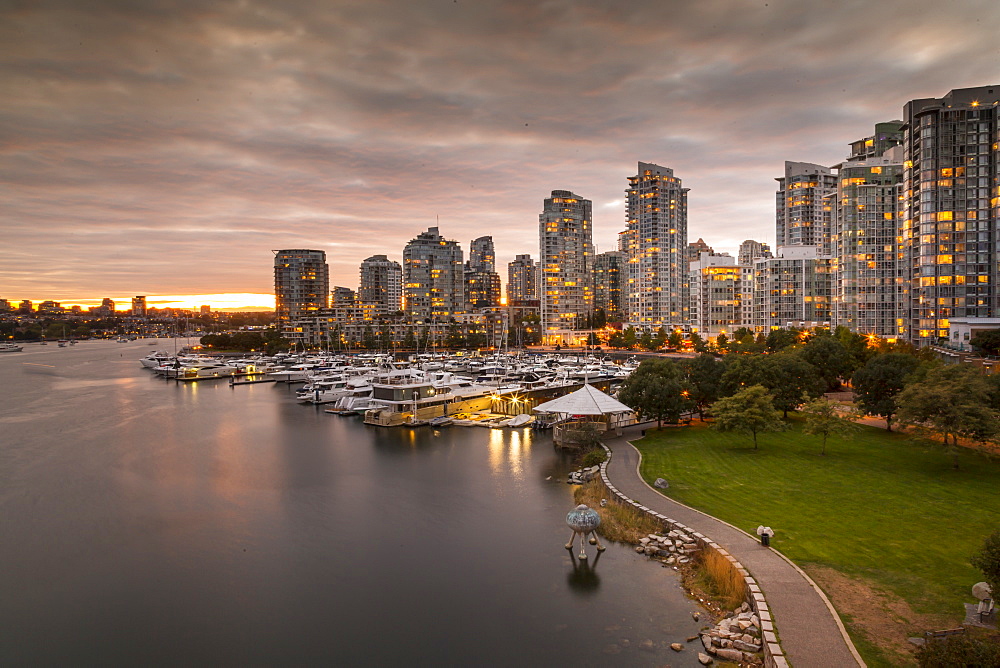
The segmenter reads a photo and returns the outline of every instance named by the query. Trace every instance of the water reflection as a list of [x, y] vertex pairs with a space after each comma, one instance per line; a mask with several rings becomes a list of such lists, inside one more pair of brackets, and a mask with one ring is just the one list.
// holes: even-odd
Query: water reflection
[[531, 439], [531, 432], [527, 430], [513, 430], [509, 431], [491, 428], [488, 443], [490, 469], [495, 475], [504, 474], [514, 479], [519, 480], [523, 479], [525, 461], [530, 453]]
[[599, 552], [593, 561], [579, 560], [570, 549], [569, 554], [573, 568], [567, 575], [567, 583], [571, 591], [579, 595], [588, 596], [594, 594], [600, 587], [600, 578], [596, 571], [597, 565], [603, 553]]
[[[559, 549], [566, 539], [565, 512], [575, 505], [566, 478], [572, 458], [554, 450], [549, 435], [525, 430], [378, 428], [298, 404], [292, 391], [284, 385], [227, 386], [226, 381], [183, 384], [154, 377], [134, 363], [146, 346], [94, 341], [39, 360], [58, 360], [60, 380], [28, 371], [23, 358], [0, 358], [0, 386], [18, 388], [0, 406], [0, 514], [5, 521], [0, 550], [0, 629], [0, 665], [148, 664], [173, 665], [293, 664], [382, 665], [593, 665], [605, 643], [618, 642], [614, 663], [644, 668], [670, 664], [697, 668], [694, 658], [673, 656], [667, 647], [640, 653], [640, 642], [688, 636], [699, 630], [674, 575], [618, 544], [584, 564]], [[52, 401], [52, 384], [66, 379], [77, 387]], [[609, 639], [601, 631], [610, 623], [624, 629]]]

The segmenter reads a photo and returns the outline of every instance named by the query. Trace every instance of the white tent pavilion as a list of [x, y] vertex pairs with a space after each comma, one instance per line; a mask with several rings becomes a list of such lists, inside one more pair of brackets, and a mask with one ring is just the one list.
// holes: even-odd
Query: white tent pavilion
[[554, 428], [554, 441], [560, 445], [579, 444], [594, 436], [596, 426], [597, 433], [635, 423], [635, 414], [631, 408], [589, 384], [585, 384], [582, 388], [559, 398], [541, 404], [533, 408], [533, 412], [558, 414], [561, 418]]

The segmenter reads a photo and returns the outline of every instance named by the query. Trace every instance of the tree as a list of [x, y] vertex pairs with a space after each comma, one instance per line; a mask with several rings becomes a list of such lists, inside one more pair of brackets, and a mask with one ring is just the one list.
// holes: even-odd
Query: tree
[[1000, 355], [1000, 330], [989, 330], [977, 332], [969, 342], [970, 346], [980, 353], [993, 356]]
[[1000, 430], [1000, 420], [989, 404], [989, 385], [978, 370], [972, 367], [956, 364], [930, 369], [925, 380], [909, 384], [898, 396], [898, 419], [917, 428], [937, 433], [941, 436], [945, 447], [952, 452], [954, 469], [959, 469], [958, 452], [958, 439], [962, 437], [981, 442], [994, 437]]
[[724, 333], [720, 333], [716, 338], [715, 344], [717, 349], [720, 351], [724, 351], [728, 350], [729, 343], [729, 339]]
[[403, 346], [405, 349], [412, 350], [416, 349], [417, 343], [415, 335], [412, 329], [408, 329], [403, 341]]
[[805, 360], [799, 349], [786, 349], [781, 352], [767, 358], [766, 366], [770, 368], [770, 372], [766, 377], [768, 382], [763, 383], [770, 391], [774, 399], [775, 407], [783, 412], [783, 417], [787, 418], [789, 411], [794, 410], [805, 401], [821, 396], [825, 388], [825, 383], [814, 366]]
[[741, 389], [755, 385], [761, 385], [765, 387], [773, 387], [772, 376], [773, 370], [766, 357], [762, 355], [741, 355], [739, 356], [727, 356], [724, 363], [725, 369], [721, 377], [721, 395], [726, 396], [733, 395]]
[[837, 339], [828, 335], [821, 335], [811, 339], [802, 347], [801, 352], [804, 359], [815, 367], [824, 381], [828, 391], [836, 390], [840, 385], [841, 377], [849, 375], [852, 370], [852, 361], [848, 353]]
[[855, 332], [844, 326], [838, 326], [834, 332], [834, 336], [841, 344], [852, 360], [852, 370], [857, 368], [863, 365], [871, 359], [876, 353], [877, 338], [873, 336], [868, 336]]
[[664, 327], [661, 326], [658, 330], [654, 339], [654, 343], [655, 345], [654, 350], [658, 350], [663, 347], [667, 343], [668, 335]]
[[800, 339], [800, 331], [793, 329], [777, 329], [768, 333], [765, 342], [766, 349], [770, 352], [775, 352], [799, 343]]
[[690, 410], [692, 405], [687, 384], [677, 364], [668, 359], [649, 359], [642, 362], [639, 366], [624, 382], [619, 392], [619, 400], [645, 417], [657, 420], [659, 427], [664, 422], [675, 423], [679, 421], [681, 414]]
[[670, 334], [668, 338], [668, 343], [671, 348], [678, 349], [682, 346], [683, 342], [683, 338], [681, 332], [675, 329]]
[[1000, 530], [996, 530], [986, 538], [980, 550], [971, 556], [970, 561], [971, 565], [981, 571], [984, 575], [984, 580], [990, 587], [993, 598], [1000, 596]]
[[689, 396], [700, 418], [704, 419], [705, 412], [710, 405], [719, 399], [721, 391], [721, 381], [725, 366], [711, 354], [703, 353], [697, 357], [685, 361], [683, 366], [689, 388]]
[[690, 340], [692, 344], [694, 351], [700, 353], [707, 352], [708, 348], [705, 342], [700, 335], [696, 332], [692, 332], [690, 336]]
[[366, 325], [362, 335], [362, 345], [367, 350], [373, 350], [377, 349], [378, 341], [372, 328], [370, 325]]
[[805, 419], [804, 433], [822, 437], [822, 453], [825, 457], [827, 440], [830, 435], [835, 435], [845, 438], [851, 438], [860, 428], [854, 421], [842, 416], [837, 404], [822, 397], [818, 397], [807, 403], [802, 409]]
[[741, 327], [734, 332], [733, 339], [729, 344], [728, 349], [729, 353], [746, 354], [763, 352], [765, 348], [763, 335], [760, 337], [755, 337], [752, 331], [745, 327]]
[[734, 395], [719, 400], [711, 406], [711, 412], [715, 419], [712, 428], [725, 432], [733, 431], [750, 434], [753, 439], [755, 452], [758, 448], [758, 434], [785, 430], [786, 425], [774, 408], [772, 398], [767, 389], [760, 385], [756, 385], [742, 389]]
[[887, 431], [892, 431], [892, 421], [898, 409], [897, 396], [905, 387], [908, 379], [918, 367], [919, 362], [915, 357], [901, 353], [888, 353], [874, 356], [862, 367], [854, 372], [851, 381], [853, 387], [856, 405], [864, 414], [882, 417], [886, 422]]
[[637, 335], [634, 327], [630, 326], [623, 331], [623, 341], [622, 346], [623, 348], [632, 349], [637, 345]]

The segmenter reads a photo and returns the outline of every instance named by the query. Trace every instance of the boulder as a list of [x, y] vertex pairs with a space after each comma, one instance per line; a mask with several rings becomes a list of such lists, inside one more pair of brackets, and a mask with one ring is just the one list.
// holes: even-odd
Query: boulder
[[713, 663], [713, 659], [709, 656], [699, 652], [698, 657], [699, 662], [703, 665], [709, 665]]
[[746, 652], [751, 653], [755, 653], [760, 651], [760, 646], [739, 640], [733, 642], [733, 648]]
[[743, 660], [743, 653], [739, 650], [727, 648], [721, 648], [716, 651], [716, 655], [719, 657], [730, 661], [739, 662]]
[[665, 479], [661, 478], [657, 478], [654, 482], [654, 487], [661, 489], [665, 489], [669, 488], [669, 483]]
[[712, 641], [709, 635], [701, 635], [701, 640], [704, 647], [706, 651], [712, 649]]
[[670, 647], [675, 651], [679, 652], [683, 650], [684, 648], [683, 644], [682, 643], [674, 642], [676, 643], [671, 643]]

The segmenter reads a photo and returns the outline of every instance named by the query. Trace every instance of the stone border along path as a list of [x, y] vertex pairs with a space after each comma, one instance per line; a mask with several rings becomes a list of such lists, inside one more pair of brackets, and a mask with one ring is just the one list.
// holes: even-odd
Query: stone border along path
[[[603, 444], [610, 457], [600, 466], [603, 483], [624, 502], [652, 515], [669, 527], [693, 534], [702, 548], [715, 550], [729, 560], [744, 577], [747, 584], [747, 599], [761, 620], [765, 663], [768, 668], [786, 668], [790, 665], [800, 668], [843, 668], [866, 665], [855, 648], [834, 608], [820, 588], [799, 568], [781, 553], [761, 545], [757, 539], [734, 526], [666, 497], [649, 486], [639, 474], [641, 455], [629, 439], [640, 438], [644, 429], [638, 425], [624, 429], [623, 434], [609, 439]], [[780, 620], [781, 637], [779, 642], [776, 627]], [[618, 480], [617, 487], [610, 479]]]

